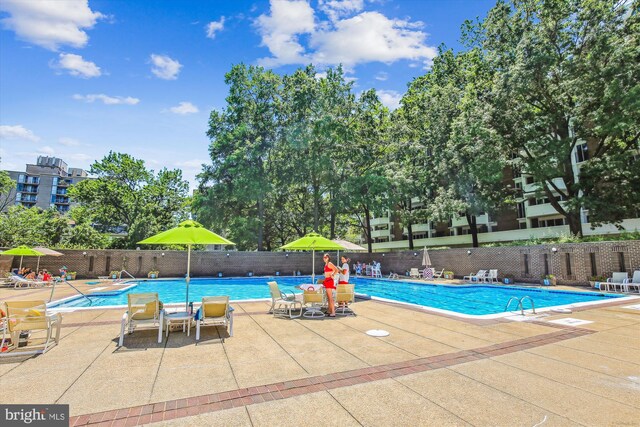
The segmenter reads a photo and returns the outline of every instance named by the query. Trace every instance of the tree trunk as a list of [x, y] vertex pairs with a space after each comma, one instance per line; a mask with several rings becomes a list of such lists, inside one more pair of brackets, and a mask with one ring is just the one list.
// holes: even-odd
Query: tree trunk
[[367, 243], [368, 253], [372, 253], [372, 248], [371, 229], [371, 225], [370, 212], [368, 208], [369, 207], [365, 207], [365, 225], [366, 229], [365, 232], [365, 236], [367, 240]]
[[412, 224], [410, 223], [408, 224], [407, 225], [408, 235], [409, 249], [412, 250], [414, 249], [413, 237], [412, 232]]
[[262, 196], [260, 196], [257, 203], [258, 211], [258, 220], [257, 247], [257, 251], [264, 251], [263, 243], [264, 237], [264, 204]]
[[582, 225], [580, 216], [580, 212], [578, 210], [577, 212], [572, 210], [567, 212], [566, 219], [568, 223], [570, 230], [571, 234], [577, 237], [582, 237]]
[[336, 224], [336, 220], [337, 214], [336, 216], [335, 208], [332, 207], [330, 213], [330, 239], [334, 239], [335, 238]]
[[470, 228], [470, 232], [472, 237], [472, 247], [476, 248], [479, 247], [478, 236], [478, 231], [476, 219], [476, 216], [468, 213], [467, 212], [466, 217]]
[[317, 233], [319, 229], [319, 212], [320, 196], [319, 185], [315, 184], [313, 186], [313, 190], [314, 212], [314, 231]]

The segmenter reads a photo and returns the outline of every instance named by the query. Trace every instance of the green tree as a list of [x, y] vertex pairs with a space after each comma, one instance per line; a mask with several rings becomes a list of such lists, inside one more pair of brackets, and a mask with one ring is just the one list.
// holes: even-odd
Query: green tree
[[264, 234], [267, 208], [266, 203], [271, 184], [269, 166], [269, 161], [277, 136], [277, 114], [281, 81], [279, 76], [260, 67], [239, 64], [234, 66], [225, 76], [225, 82], [229, 87], [229, 94], [226, 99], [227, 107], [221, 111], [211, 111], [207, 135], [211, 140], [209, 151], [212, 163], [206, 166], [200, 176], [200, 190], [194, 206], [199, 220], [208, 225], [225, 229], [242, 250], [254, 247], [264, 251]]
[[0, 171], [0, 212], [4, 210], [13, 200], [12, 195], [12, 190], [16, 188], [16, 182], [11, 179], [7, 171]]
[[38, 246], [56, 246], [60, 243], [65, 232], [68, 228], [68, 218], [62, 215], [54, 209], [43, 210], [39, 208], [28, 208], [21, 206], [11, 206], [7, 212], [0, 214], [0, 246], [10, 247], [19, 245]]
[[118, 247], [135, 248], [137, 242], [152, 234], [170, 228], [186, 217], [188, 183], [182, 179], [181, 171], [162, 169], [157, 175], [152, 171], [145, 168], [144, 161], [136, 159], [127, 154], [111, 152], [101, 160], [94, 162], [89, 171], [97, 178], [84, 180], [72, 186], [69, 191], [70, 197], [84, 206], [94, 225], [99, 231], [106, 232], [123, 227], [127, 234], [126, 238], [114, 240], [113, 244]]
[[[640, 206], [637, 195], [613, 197], [612, 189], [623, 190], [617, 185], [637, 183], [638, 167], [632, 157], [639, 147], [640, 121], [640, 2], [611, 0], [568, 0], [562, 1], [516, 0], [508, 2], [499, 1], [483, 22], [466, 27], [469, 43], [483, 50], [486, 64], [496, 73], [491, 95], [485, 98], [485, 115], [493, 131], [499, 135], [504, 150], [518, 155], [512, 165], [534, 178], [539, 187], [539, 193], [547, 197], [554, 208], [566, 218], [572, 234], [580, 236], [582, 232], [581, 208], [587, 208], [596, 222], [617, 222]], [[571, 160], [578, 150], [586, 150], [589, 158], [576, 169]]]
[[484, 124], [480, 100], [490, 87], [490, 74], [478, 49], [457, 54], [441, 49], [430, 71], [412, 83], [402, 101], [402, 111], [410, 128], [409, 136], [416, 142], [423, 145], [423, 149], [416, 152], [414, 161], [424, 169], [420, 184], [426, 190], [420, 194], [426, 216], [435, 220], [446, 221], [453, 216], [463, 216], [467, 219], [474, 248], [479, 245], [478, 238], [477, 216], [487, 212], [493, 212], [504, 203], [512, 200], [503, 177], [505, 157], [498, 144], [496, 135]]

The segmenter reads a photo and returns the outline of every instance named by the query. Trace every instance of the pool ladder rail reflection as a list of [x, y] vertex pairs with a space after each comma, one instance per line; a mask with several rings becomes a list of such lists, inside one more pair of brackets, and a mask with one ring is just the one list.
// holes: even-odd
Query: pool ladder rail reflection
[[517, 301], [518, 303], [517, 308], [519, 308], [521, 312], [521, 316], [522, 314], [524, 317], [523, 301], [528, 299], [531, 303], [532, 309], [532, 314], [536, 314], [534, 301], [530, 296], [526, 295], [520, 298], [514, 296], [509, 299], [505, 307], [504, 311], [506, 312], [508, 309], [512, 301]]

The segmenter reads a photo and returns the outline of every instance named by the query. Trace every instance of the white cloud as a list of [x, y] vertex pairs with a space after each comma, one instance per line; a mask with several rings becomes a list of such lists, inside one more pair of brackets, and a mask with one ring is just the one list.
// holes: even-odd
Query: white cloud
[[115, 97], [102, 94], [89, 94], [85, 95], [75, 94], [71, 97], [76, 100], [83, 101], [88, 103], [92, 103], [96, 101], [101, 101], [107, 105], [119, 105], [117, 104], [135, 105], [140, 102], [139, 98], [116, 96]]
[[323, 11], [332, 21], [336, 21], [339, 18], [354, 12], [362, 11], [364, 4], [363, 0], [319, 0], [319, 9]]
[[388, 73], [384, 72], [380, 72], [375, 75], [375, 79], [381, 81], [386, 81], [388, 78]]
[[176, 114], [185, 115], [189, 114], [198, 113], [199, 109], [193, 104], [189, 102], [180, 102], [178, 106], [170, 107], [169, 111]]
[[184, 169], [191, 169], [200, 170], [202, 166], [203, 163], [201, 159], [192, 159], [194, 160], [189, 160], [177, 162], [174, 164], [178, 167]]
[[[321, 20], [316, 18], [314, 9], [305, 1], [295, 0], [271, 0], [270, 14], [263, 14], [256, 19], [256, 26], [262, 39], [262, 45], [268, 48], [272, 56], [260, 59], [259, 64], [266, 66], [274, 66], [311, 63], [322, 65], [344, 64], [347, 69], [361, 63], [374, 62], [392, 63], [399, 60], [419, 61], [428, 64], [437, 53], [435, 48], [426, 44], [427, 34], [421, 30], [424, 23], [407, 19], [390, 19], [381, 13], [373, 11], [361, 12], [364, 2], [355, 0], [333, 1], [322, 1], [318, 7], [329, 16], [329, 20]], [[301, 42], [308, 39], [306, 46]]]
[[42, 154], [44, 155], [51, 156], [55, 154], [55, 150], [52, 147], [48, 146], [42, 146], [44, 147], [40, 147], [37, 151], [38, 154]]
[[0, 10], [7, 12], [9, 16], [1, 20], [4, 27], [15, 32], [18, 37], [29, 42], [51, 50], [57, 50], [60, 45], [67, 45], [79, 48], [84, 47], [88, 41], [88, 34], [83, 30], [92, 28], [99, 19], [106, 17], [100, 13], [92, 11], [88, 4], [88, 0], [40, 0], [36, 1], [12, 0], [3, 0], [0, 4]]
[[271, 0], [271, 15], [260, 15], [256, 21], [257, 28], [262, 37], [262, 45], [267, 47], [274, 57], [259, 59], [260, 64], [267, 66], [276, 66], [280, 65], [306, 63], [310, 62], [310, 57], [305, 54], [305, 49], [298, 40], [298, 35], [311, 33], [315, 30], [314, 11], [306, 1], [296, 0]]
[[394, 110], [398, 108], [400, 104], [400, 100], [402, 99], [402, 94], [396, 91], [390, 90], [377, 90], [377, 94], [381, 102], [391, 110]]
[[162, 55], [152, 54], [150, 58], [153, 65], [151, 70], [153, 74], [162, 79], [169, 80], [176, 80], [182, 66], [177, 60], [174, 60], [168, 56]]
[[82, 153], [74, 153], [70, 154], [66, 154], [64, 155], [65, 159], [69, 159], [71, 161], [78, 163], [82, 162], [85, 163], [91, 160], [95, 160], [95, 158], [89, 155]]
[[11, 125], [0, 125], [0, 139], [21, 140], [26, 140], [36, 142], [40, 140], [40, 137], [37, 136], [30, 130], [21, 125], [9, 126]]
[[62, 137], [58, 139], [58, 143], [61, 145], [71, 147], [80, 145], [80, 142], [72, 138], [66, 137]]
[[209, 22], [205, 28], [206, 28], [207, 37], [213, 39], [215, 38], [216, 32], [221, 32], [224, 28], [225, 17], [223, 16], [222, 16], [219, 21], [215, 21]]
[[98, 77], [102, 74], [100, 68], [94, 63], [90, 61], [85, 61], [81, 55], [61, 53], [59, 56], [59, 61], [52, 64], [52, 67], [67, 70], [70, 75], [86, 78]]

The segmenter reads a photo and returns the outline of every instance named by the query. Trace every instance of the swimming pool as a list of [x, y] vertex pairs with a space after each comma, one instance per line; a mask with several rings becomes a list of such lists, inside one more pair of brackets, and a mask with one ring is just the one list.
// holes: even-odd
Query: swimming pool
[[[521, 298], [527, 296], [534, 300], [536, 310], [552, 307], [584, 305], [591, 303], [606, 302], [623, 296], [603, 293], [554, 290], [542, 288], [532, 288], [485, 285], [438, 285], [398, 280], [355, 278], [351, 282], [355, 284], [357, 294], [365, 294], [378, 299], [410, 304], [437, 311], [468, 317], [498, 317], [504, 315], [505, 306], [511, 297]], [[310, 277], [252, 277], [254, 278], [192, 279], [189, 290], [189, 301], [199, 302], [203, 296], [222, 295], [229, 295], [232, 301], [264, 299], [270, 298], [267, 281], [276, 280], [283, 291], [301, 293], [294, 286], [310, 282]], [[125, 287], [118, 291], [89, 294], [89, 298], [75, 297], [52, 304], [52, 308], [86, 308], [127, 306], [127, 293], [158, 292], [160, 300], [167, 304], [179, 304], [185, 301], [185, 280], [144, 280], [131, 283], [131, 287]], [[530, 300], [524, 300], [523, 304], [525, 309], [531, 308]], [[511, 310], [515, 310], [518, 303], [512, 303]]]

